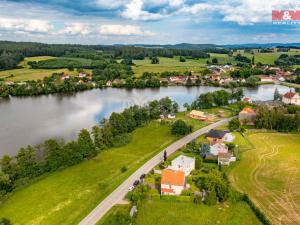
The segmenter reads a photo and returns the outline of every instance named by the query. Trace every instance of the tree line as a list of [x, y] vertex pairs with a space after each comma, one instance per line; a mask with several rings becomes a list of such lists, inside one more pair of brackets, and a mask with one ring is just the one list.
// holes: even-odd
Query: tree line
[[257, 113], [255, 122], [255, 126], [260, 129], [265, 128], [263, 129], [267, 129], [276, 130], [282, 132], [300, 131], [300, 108], [296, 106], [288, 107], [290, 106], [286, 107], [276, 107], [274, 108], [260, 107], [257, 109]]
[[2, 197], [16, 188], [28, 183], [33, 179], [43, 174], [48, 173], [77, 164], [83, 161], [94, 157], [103, 150], [124, 145], [131, 141], [131, 134], [137, 127], [141, 127], [148, 123], [153, 119], [157, 119], [160, 115], [178, 111], [178, 104], [167, 97], [160, 100], [151, 101], [146, 106], [139, 106], [135, 105], [126, 109], [120, 113], [112, 113], [109, 119], [104, 119], [99, 125], [95, 125], [90, 132], [86, 129], [82, 129], [79, 133], [77, 139], [69, 142], [63, 140], [49, 139], [36, 146], [29, 146], [21, 148], [18, 152], [16, 156], [11, 156], [5, 155], [1, 158], [0, 163], [1, 170], [0, 173], [0, 197]]
[[224, 90], [220, 90], [212, 92], [205, 93], [200, 95], [191, 105], [190, 107], [193, 109], [205, 109], [212, 108], [218, 106], [225, 106], [230, 104], [230, 102], [235, 101], [240, 101], [243, 96], [243, 89], [239, 88], [235, 90], [234, 90], [230, 93]]

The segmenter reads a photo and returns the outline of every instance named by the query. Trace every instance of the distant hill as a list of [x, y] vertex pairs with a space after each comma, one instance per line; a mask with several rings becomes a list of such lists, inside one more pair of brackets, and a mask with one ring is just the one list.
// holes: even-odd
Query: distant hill
[[138, 47], [153, 48], [159, 48], [178, 49], [199, 50], [213, 49], [222, 48], [229, 49], [250, 48], [272, 48], [280, 46], [283, 47], [294, 47], [298, 48], [300, 47], [300, 43], [261, 43], [231, 44], [226, 45], [206, 44], [197, 44], [183, 43], [179, 43], [181, 44], [177, 44], [171, 45], [172, 44], [162, 45], [141, 44], [133, 45]]

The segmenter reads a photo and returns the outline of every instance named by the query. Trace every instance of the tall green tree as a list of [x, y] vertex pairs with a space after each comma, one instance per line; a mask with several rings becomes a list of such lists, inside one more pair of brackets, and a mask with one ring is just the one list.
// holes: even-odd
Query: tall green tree
[[84, 129], [82, 129], [79, 134], [78, 137], [78, 146], [81, 152], [83, 157], [86, 158], [90, 158], [96, 156], [97, 154], [96, 148], [88, 130]]

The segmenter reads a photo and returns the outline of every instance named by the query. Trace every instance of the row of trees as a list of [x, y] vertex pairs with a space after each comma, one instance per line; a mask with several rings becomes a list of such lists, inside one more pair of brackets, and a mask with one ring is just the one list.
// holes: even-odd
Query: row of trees
[[50, 77], [46, 77], [42, 80], [34, 81], [29, 81], [12, 85], [8, 85], [3, 82], [0, 82], [0, 97], [8, 97], [9, 95], [14, 96], [32, 96], [44, 94], [61, 93], [65, 93], [82, 91], [91, 89], [95, 87], [102, 87], [103, 82], [93, 82], [95, 83], [88, 82], [87, 78], [80, 79], [77, 77], [71, 77], [65, 80], [61, 80], [61, 74], [55, 74]]
[[214, 92], [210, 92], [203, 94], [202, 94], [191, 104], [191, 108], [194, 109], [205, 109], [212, 108], [216, 106], [224, 106], [229, 105], [230, 102], [235, 101], [240, 101], [243, 96], [243, 89], [239, 88], [235, 90], [234, 90], [230, 93], [224, 90], [219, 90]]
[[278, 59], [275, 60], [275, 64], [279, 66], [286, 66], [299, 65], [300, 63], [300, 55], [295, 55], [281, 54]]
[[279, 107], [277, 108], [269, 109], [266, 107], [259, 107], [258, 110], [255, 122], [255, 126], [260, 129], [262, 128], [280, 131], [283, 132], [296, 131], [300, 132], [300, 109], [296, 108], [290, 109], [292, 111], [290, 111], [286, 108]]
[[62, 168], [74, 165], [86, 159], [92, 158], [104, 149], [124, 145], [131, 141], [131, 132], [137, 128], [143, 126], [151, 120], [159, 118], [159, 115], [178, 111], [178, 104], [167, 98], [150, 102], [145, 107], [133, 106], [125, 110], [121, 113], [112, 113], [108, 120], [103, 120], [100, 125], [93, 126], [91, 133], [85, 129], [80, 131], [76, 140], [68, 142], [61, 140], [50, 139], [35, 147], [29, 146], [20, 149], [17, 155], [13, 157], [6, 155], [1, 158], [0, 163], [1, 168], [0, 177], [0, 196], [3, 196], [17, 187], [27, 183], [34, 178], [46, 173], [52, 172]]
[[300, 111], [295, 111], [294, 114], [288, 114], [285, 109], [281, 108], [267, 109], [268, 108], [261, 107], [258, 112], [255, 124], [257, 128], [263, 128], [285, 132], [292, 131], [300, 131]]

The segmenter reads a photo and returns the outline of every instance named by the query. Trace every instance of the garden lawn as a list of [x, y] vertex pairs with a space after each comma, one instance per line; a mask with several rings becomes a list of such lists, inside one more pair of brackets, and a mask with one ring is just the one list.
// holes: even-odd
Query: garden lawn
[[[177, 139], [171, 135], [169, 126], [161, 125], [156, 122], [151, 122], [150, 124], [133, 132], [132, 142], [125, 146], [108, 150], [101, 153], [95, 158], [54, 173], [44, 177], [32, 184], [19, 190], [15, 191], [9, 196], [7, 200], [0, 205], [0, 218], [3, 217], [9, 218], [13, 224], [41, 224], [45, 225], [50, 224], [76, 224], [82, 219], [100, 202], [131, 174], [146, 161]], [[124, 165], [129, 169], [122, 174], [121, 169]]]
[[218, 224], [223, 225], [256, 225], [261, 224], [256, 217], [247, 204], [243, 202], [233, 203], [228, 202], [214, 206], [201, 205], [197, 205], [191, 202], [182, 202], [159, 200], [148, 200], [142, 203], [138, 210], [138, 214], [136, 219], [133, 225], [152, 225], [156, 224], [163, 225], [214, 225]]
[[256, 148], [242, 153], [241, 161], [230, 171], [229, 176], [231, 182], [235, 187], [249, 196], [254, 202], [267, 216], [271, 220], [273, 224], [300, 224], [300, 135], [296, 134], [270, 133], [251, 133], [246, 136]]

